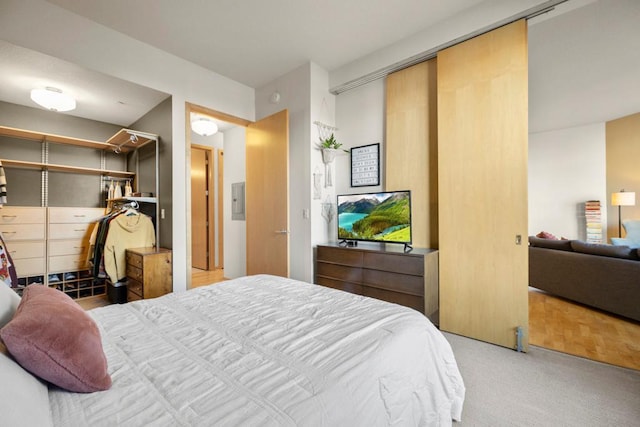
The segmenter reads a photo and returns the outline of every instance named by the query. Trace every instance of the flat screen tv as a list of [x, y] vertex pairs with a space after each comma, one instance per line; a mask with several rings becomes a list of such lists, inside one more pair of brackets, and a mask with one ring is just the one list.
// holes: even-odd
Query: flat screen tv
[[411, 249], [412, 236], [411, 231], [411, 194], [409, 190], [399, 191], [343, 195], [337, 195], [338, 217], [338, 238], [341, 243], [352, 245], [357, 245], [356, 241], [369, 241], [389, 243], [399, 243], [405, 245], [405, 250]]

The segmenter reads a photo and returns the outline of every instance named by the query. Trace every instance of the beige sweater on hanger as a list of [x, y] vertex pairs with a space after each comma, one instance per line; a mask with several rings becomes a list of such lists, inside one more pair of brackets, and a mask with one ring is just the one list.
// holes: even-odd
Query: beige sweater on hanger
[[104, 262], [105, 270], [110, 279], [114, 283], [126, 277], [126, 249], [130, 248], [151, 247], [155, 245], [155, 232], [151, 218], [149, 216], [139, 213], [131, 215], [126, 213], [118, 216], [109, 223], [109, 228], [105, 242], [104, 249]]

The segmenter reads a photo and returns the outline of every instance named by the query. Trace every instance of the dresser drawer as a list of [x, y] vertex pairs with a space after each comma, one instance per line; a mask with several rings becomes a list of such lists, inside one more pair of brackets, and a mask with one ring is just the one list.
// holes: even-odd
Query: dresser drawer
[[424, 296], [424, 278], [419, 276], [415, 276], [396, 273], [377, 270], [363, 269], [362, 278], [363, 285], [391, 291], [400, 292], [420, 296]]
[[126, 257], [127, 269], [129, 265], [140, 269], [143, 268], [143, 259], [142, 255], [139, 254], [134, 252], [128, 251], [126, 253]]
[[48, 250], [49, 256], [72, 255], [86, 254], [89, 249], [89, 245], [87, 241], [82, 239], [74, 239], [72, 240], [64, 240], [48, 241]]
[[398, 304], [409, 307], [421, 312], [424, 312], [424, 298], [419, 296], [410, 295], [397, 292], [388, 291], [364, 286], [363, 289], [363, 295], [381, 300]]
[[349, 282], [360, 283], [362, 280], [362, 269], [360, 268], [321, 262], [317, 262], [317, 267], [316, 275]]
[[362, 266], [363, 258], [363, 253], [360, 251], [348, 249], [334, 248], [329, 248], [321, 246], [317, 246], [317, 261], [321, 261], [340, 264], [343, 265], [359, 267]]
[[0, 231], [7, 242], [17, 240], [45, 240], [45, 223], [40, 224], [27, 224], [5, 225], [0, 225]]
[[133, 293], [137, 295], [141, 298], [144, 296], [143, 293], [143, 287], [142, 283], [136, 280], [131, 279], [133, 278], [128, 278], [127, 282], [127, 286], [128, 294], [129, 294]]
[[75, 207], [71, 208], [67, 207], [49, 207], [49, 224], [78, 223], [91, 223], [96, 221], [104, 215], [104, 208], [79, 208]]
[[43, 256], [42, 258], [14, 259], [14, 262], [17, 275], [21, 277], [39, 275], [43, 275], [45, 272], [45, 259]]
[[361, 284], [352, 283], [328, 278], [324, 277], [318, 277], [316, 280], [317, 284], [320, 285], [360, 295], [363, 293], [363, 288]]
[[126, 271], [126, 275], [128, 278], [136, 280], [141, 282], [144, 280], [143, 275], [143, 270], [132, 265], [131, 264], [127, 264]]
[[93, 229], [93, 224], [87, 223], [62, 223], [60, 224], [50, 224], [49, 229], [49, 239], [84, 239], [88, 240]]
[[38, 258], [45, 258], [45, 245], [44, 241], [16, 241], [6, 246], [9, 251], [9, 253], [14, 261], [21, 259]]
[[45, 224], [46, 208], [38, 207], [10, 207], [4, 206], [0, 211], [0, 224]]
[[127, 289], [127, 302], [131, 302], [135, 301], [142, 300], [142, 296], [131, 291], [132, 290]]
[[49, 256], [49, 271], [53, 273], [84, 269], [88, 267], [87, 258], [87, 253], [75, 255]]
[[383, 254], [379, 253], [364, 253], [363, 267], [366, 268], [420, 276], [424, 276], [424, 257], [420, 256]]

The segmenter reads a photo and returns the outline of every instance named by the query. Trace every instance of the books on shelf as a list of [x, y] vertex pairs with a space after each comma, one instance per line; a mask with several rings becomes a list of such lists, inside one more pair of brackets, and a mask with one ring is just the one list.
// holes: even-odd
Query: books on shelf
[[590, 200], [585, 202], [585, 213], [586, 231], [587, 243], [602, 243], [602, 233], [601, 210], [600, 200]]

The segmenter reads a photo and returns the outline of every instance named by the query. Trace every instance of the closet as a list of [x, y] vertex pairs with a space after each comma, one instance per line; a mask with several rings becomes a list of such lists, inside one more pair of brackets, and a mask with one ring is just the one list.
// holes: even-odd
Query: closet
[[[8, 204], [0, 209], [0, 228], [16, 267], [19, 286], [38, 283], [57, 288], [76, 299], [106, 293], [105, 280], [95, 277], [89, 267], [89, 239], [94, 225], [113, 205], [124, 199], [137, 201], [141, 211], [152, 217], [155, 227], [156, 247], [160, 247], [160, 225], [158, 220], [158, 135], [123, 128], [105, 142], [70, 137], [22, 129], [0, 126], [0, 160], [7, 174]], [[127, 198], [109, 198], [108, 189], [111, 183], [122, 186], [131, 184], [133, 195]], [[140, 193], [138, 180], [141, 175], [155, 180], [155, 192]], [[148, 167], [150, 159], [154, 162], [152, 168]]]

